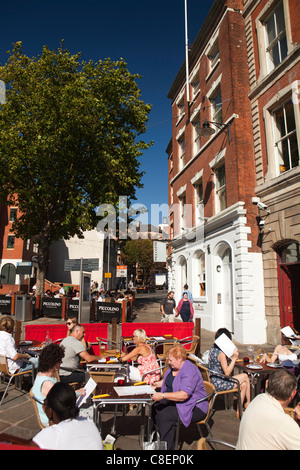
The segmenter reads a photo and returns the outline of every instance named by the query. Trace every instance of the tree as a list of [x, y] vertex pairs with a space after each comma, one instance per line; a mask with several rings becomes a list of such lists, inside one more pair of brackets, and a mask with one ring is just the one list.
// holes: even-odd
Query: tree
[[165, 263], [158, 263], [154, 262], [153, 257], [153, 240], [147, 239], [138, 238], [138, 239], [127, 240], [122, 246], [121, 251], [121, 256], [124, 263], [129, 266], [135, 271], [137, 264], [139, 268], [143, 269], [144, 282], [154, 282], [154, 274], [157, 270], [162, 271], [165, 269]]
[[73, 55], [61, 45], [57, 51], [52, 51], [45, 45], [40, 56], [29, 58], [22, 52], [22, 43], [18, 42], [13, 47], [6, 64], [0, 67], [0, 77], [7, 85], [7, 100], [0, 110], [0, 204], [5, 205], [18, 205], [22, 215], [14, 222], [12, 229], [17, 236], [24, 239], [34, 238], [39, 247], [37, 289], [38, 294], [42, 293], [50, 244], [57, 239], [67, 239], [75, 235], [81, 236], [83, 231], [95, 227], [97, 223], [95, 208], [104, 203], [116, 205], [121, 194], [133, 200], [136, 187], [142, 187], [139, 157], [150, 144], [138, 139], [146, 131], [146, 124], [151, 106], [141, 101], [141, 94], [136, 82], [139, 76], [129, 72], [123, 59], [114, 62], [109, 59], [85, 62], [81, 60], [81, 53]]

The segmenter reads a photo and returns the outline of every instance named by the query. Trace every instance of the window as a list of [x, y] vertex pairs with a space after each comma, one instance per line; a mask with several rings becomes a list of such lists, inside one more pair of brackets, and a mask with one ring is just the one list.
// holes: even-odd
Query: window
[[284, 15], [284, 11], [282, 1], [278, 6], [264, 22], [265, 33], [266, 43], [267, 65], [268, 72], [269, 72], [282, 62], [287, 55], [287, 43], [285, 22]]
[[179, 171], [183, 169], [185, 162], [185, 137], [184, 135], [178, 140], [179, 154]]
[[198, 73], [193, 77], [191, 81], [192, 93], [192, 98], [195, 99], [199, 93], [200, 91], [200, 85], [199, 74], [199, 70]]
[[193, 122], [193, 152], [195, 156], [201, 148], [201, 137], [199, 134], [201, 128], [200, 121], [200, 114], [198, 114], [198, 115], [194, 121]]
[[17, 208], [11, 208], [10, 211], [10, 215], [9, 220], [10, 222], [14, 222], [17, 218]]
[[186, 228], [186, 195], [184, 195], [179, 199], [180, 205], [180, 232], [184, 229]]
[[279, 174], [291, 169], [299, 165], [299, 156], [296, 132], [296, 127], [293, 103], [291, 99], [289, 99], [272, 112], [274, 133], [275, 148], [277, 155], [278, 174]]
[[220, 87], [218, 87], [215, 92], [213, 96], [210, 99], [212, 105], [211, 110], [211, 121], [216, 122], [220, 124], [222, 124], [222, 106], [221, 91]]
[[226, 207], [226, 187], [225, 168], [225, 164], [222, 165], [215, 169], [216, 181], [216, 211], [218, 212], [224, 210]]
[[178, 122], [183, 117], [185, 113], [184, 104], [184, 97], [183, 97], [178, 101], [177, 106], [177, 116]]
[[208, 54], [208, 56], [210, 67], [210, 71], [211, 71], [216, 67], [219, 62], [219, 47], [218, 40], [217, 40], [212, 47]]
[[205, 269], [205, 255], [206, 254], [202, 253], [198, 256], [198, 267], [199, 287], [199, 295], [201, 296], [205, 296], [206, 294], [206, 288]]
[[195, 187], [195, 210], [196, 222], [196, 226], [198, 226], [200, 222], [203, 218], [202, 210], [203, 206], [203, 183], [201, 178]]
[[7, 249], [14, 249], [15, 241], [15, 236], [13, 235], [8, 235], [7, 240]]
[[16, 270], [15, 266], [11, 263], [8, 263], [4, 265], [1, 270], [1, 283], [4, 284], [15, 284]]
[[300, 261], [300, 247], [299, 243], [295, 242], [297, 243], [290, 243], [289, 245], [285, 245], [281, 251], [281, 263], [299, 263]]

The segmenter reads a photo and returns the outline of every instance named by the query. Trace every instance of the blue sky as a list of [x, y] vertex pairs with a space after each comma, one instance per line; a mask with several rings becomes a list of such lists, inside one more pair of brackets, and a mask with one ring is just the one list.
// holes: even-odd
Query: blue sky
[[[30, 56], [37, 56], [41, 52], [43, 45], [47, 45], [52, 49], [57, 49], [62, 38], [66, 47], [71, 53], [82, 52], [82, 59], [95, 61], [109, 57], [115, 61], [121, 57], [125, 60], [131, 73], [139, 73], [142, 77], [138, 82], [143, 101], [152, 104], [152, 110], [150, 114], [146, 134], [142, 137], [146, 142], [154, 140], [154, 145], [144, 153], [141, 159], [141, 169], [146, 172], [142, 180], [145, 188], [137, 190], [136, 196], [138, 203], [143, 204], [150, 210], [150, 204], [168, 204], [168, 182], [166, 149], [171, 136], [171, 103], [167, 96], [168, 92], [177, 73], [185, 58], [185, 37], [184, 0], [40, 0], [10, 0], [1, 3], [0, 54], [0, 63], [4, 64], [8, 57], [6, 53], [16, 41], [23, 41], [23, 52]], [[214, 0], [188, 0], [188, 31], [189, 45], [193, 42]]]

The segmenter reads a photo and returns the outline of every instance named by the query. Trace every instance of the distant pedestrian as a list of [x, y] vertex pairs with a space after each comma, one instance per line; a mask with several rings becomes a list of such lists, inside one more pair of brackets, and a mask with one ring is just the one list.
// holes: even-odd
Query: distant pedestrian
[[192, 304], [193, 302], [193, 297], [192, 292], [188, 290], [188, 286], [186, 283], [183, 288], [182, 298], [181, 296], [182, 299], [185, 293], [187, 294], [187, 298], [191, 301]]
[[192, 319], [194, 315], [194, 311], [192, 303], [188, 298], [187, 292], [183, 292], [183, 298], [179, 301], [178, 306], [178, 313], [176, 316], [180, 315], [183, 322], [187, 322], [192, 321]]
[[162, 322], [174, 322], [175, 320], [173, 311], [175, 310], [176, 315], [178, 314], [176, 306], [176, 302], [174, 298], [174, 293], [175, 292], [171, 291], [167, 294], [167, 297], [166, 297], [161, 305], [162, 317]]

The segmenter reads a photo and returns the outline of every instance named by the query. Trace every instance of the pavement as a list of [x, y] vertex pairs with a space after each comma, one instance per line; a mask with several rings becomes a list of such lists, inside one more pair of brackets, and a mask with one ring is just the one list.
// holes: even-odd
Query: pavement
[[[7, 433], [17, 437], [31, 439], [40, 431], [32, 403], [28, 393], [32, 385], [24, 380], [21, 391], [15, 389], [14, 385], [10, 385], [8, 394], [0, 407], [0, 433]], [[121, 450], [141, 450], [139, 443], [140, 422], [139, 409], [127, 410], [125, 417], [120, 407], [117, 418], [116, 431], [116, 449]], [[224, 410], [224, 399], [219, 396], [215, 403], [215, 412], [210, 422], [211, 429], [215, 439], [219, 439], [235, 445], [238, 437], [239, 421], [236, 417], [236, 409]], [[135, 301], [132, 318], [132, 322], [159, 322], [161, 317], [159, 306], [164, 294], [159, 291], [154, 294], [138, 294]], [[189, 450], [196, 451], [197, 441], [200, 437], [196, 425], [192, 425], [187, 429], [181, 426], [180, 439], [180, 448], [185, 451]], [[103, 439], [110, 432], [113, 421], [113, 407], [106, 406], [101, 416], [103, 425], [102, 434]], [[214, 333], [201, 329], [200, 353], [202, 354], [212, 346], [214, 338]], [[51, 323], [61, 323], [62, 319], [48, 318], [43, 317], [29, 322], [24, 322], [23, 328], [26, 324]], [[247, 346], [236, 343], [241, 355], [246, 355]], [[273, 345], [253, 345], [257, 350], [261, 347], [268, 351], [273, 349]], [[5, 387], [5, 383], [0, 383], [0, 396]], [[24, 337], [24, 329], [21, 337]], [[206, 432], [204, 428], [204, 436]]]

